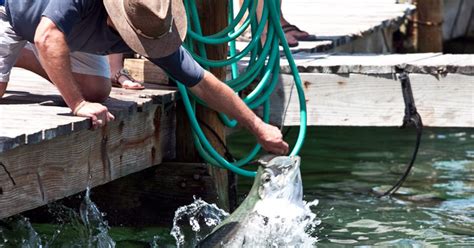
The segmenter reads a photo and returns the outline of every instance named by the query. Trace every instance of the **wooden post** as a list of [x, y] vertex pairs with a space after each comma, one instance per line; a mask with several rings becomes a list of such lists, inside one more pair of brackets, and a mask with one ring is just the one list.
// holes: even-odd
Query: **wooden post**
[[[204, 35], [214, 34], [227, 26], [228, 2], [220, 0], [198, 0], [197, 4]], [[203, 162], [194, 146], [188, 119], [182, 104], [178, 104], [177, 129], [177, 147], [176, 156], [178, 162]], [[232, 209], [232, 202], [235, 197], [231, 195], [236, 191], [232, 187], [235, 183], [235, 176], [229, 175], [227, 171], [213, 167], [210, 167], [210, 173], [215, 179], [219, 197], [219, 205], [227, 209]], [[219, 119], [216, 112], [199, 106], [196, 111], [198, 119], [214, 129], [215, 133], [219, 134], [219, 139], [225, 141], [225, 128]], [[227, 44], [211, 45], [206, 46], [207, 54], [209, 59], [221, 60], [227, 58]], [[213, 146], [222, 154], [224, 150], [217, 137], [207, 129], [203, 127], [204, 132]], [[211, 72], [219, 79], [224, 80], [226, 76], [226, 72], [225, 68], [211, 68]]]
[[442, 52], [443, 48], [443, 34], [442, 30], [443, 16], [443, 0], [416, 0], [417, 9], [417, 13], [415, 19], [416, 26], [417, 32], [417, 44], [418, 52]]

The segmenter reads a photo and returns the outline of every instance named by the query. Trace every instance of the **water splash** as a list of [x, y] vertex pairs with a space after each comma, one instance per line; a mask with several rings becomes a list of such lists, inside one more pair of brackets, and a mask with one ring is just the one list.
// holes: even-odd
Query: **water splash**
[[[316, 217], [311, 208], [318, 205], [318, 200], [307, 203], [303, 201], [298, 204], [291, 204], [287, 202], [261, 201], [256, 207], [258, 214], [255, 212], [254, 217], [251, 223], [245, 227], [245, 232], [249, 235], [245, 235], [245, 247], [313, 247], [318, 240], [314, 235], [316, 228], [322, 223]], [[215, 204], [210, 204], [200, 199], [196, 199], [192, 204], [178, 208], [175, 214], [171, 234], [176, 240], [177, 247], [193, 247], [213, 230], [211, 229], [221, 223], [229, 214], [223, 210], [219, 209]]]
[[110, 228], [108, 225], [107, 221], [104, 220], [103, 215], [99, 210], [95, 203], [91, 201], [90, 196], [90, 189], [91, 188], [87, 187], [86, 194], [82, 203], [80, 207], [80, 215], [82, 222], [85, 227], [86, 233], [86, 239], [88, 242], [87, 247], [110, 248], [115, 247], [115, 243], [109, 235], [108, 232]]
[[193, 247], [203, 238], [212, 231], [212, 229], [220, 223], [223, 219], [229, 215], [227, 212], [219, 208], [214, 204], [210, 204], [200, 199], [196, 199], [192, 204], [180, 207], [175, 211], [175, 215], [173, 221], [173, 227], [170, 234], [175, 238], [177, 247]]
[[0, 247], [10, 247], [33, 248], [43, 248], [42, 242], [40, 237], [30, 224], [28, 218], [18, 215], [0, 221]]
[[245, 235], [245, 247], [312, 247], [319, 239], [314, 235], [321, 222], [311, 208], [318, 205], [318, 199], [308, 203], [304, 201], [298, 204], [280, 201], [262, 201], [256, 205], [256, 209], [260, 217], [251, 222], [246, 228], [246, 232], [250, 235]]
[[59, 224], [52, 238], [46, 243], [45, 247], [55, 247], [59, 246], [64, 247], [114, 248], [116, 244], [110, 236], [108, 232], [110, 228], [104, 218], [104, 214], [100, 212], [97, 206], [90, 198], [90, 188], [88, 187], [82, 201], [78, 212], [70, 208], [60, 204], [54, 203], [49, 205], [49, 212], [56, 217], [56, 222]]

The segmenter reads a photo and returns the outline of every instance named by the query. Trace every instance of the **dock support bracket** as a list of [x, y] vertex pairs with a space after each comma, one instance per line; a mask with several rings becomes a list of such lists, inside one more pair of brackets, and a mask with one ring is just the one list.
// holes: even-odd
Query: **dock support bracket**
[[391, 188], [381, 195], [381, 197], [385, 196], [389, 196], [393, 194], [400, 188], [407, 178], [413, 166], [416, 159], [417, 154], [421, 140], [422, 130], [423, 126], [421, 117], [417, 111], [414, 98], [410, 80], [409, 75], [405, 70], [401, 68], [397, 68], [398, 77], [401, 83], [401, 87], [404, 100], [405, 110], [405, 114], [403, 120], [402, 126], [399, 128], [404, 128], [408, 126], [412, 126], [416, 128], [417, 134], [416, 142], [414, 150], [410, 161], [405, 172], [399, 180]]

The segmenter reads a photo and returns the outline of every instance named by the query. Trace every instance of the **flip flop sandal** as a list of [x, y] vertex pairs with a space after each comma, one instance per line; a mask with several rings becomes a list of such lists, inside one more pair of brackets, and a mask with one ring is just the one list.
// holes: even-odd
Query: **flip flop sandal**
[[[296, 26], [289, 24], [282, 26], [283, 31], [285, 34], [285, 35], [289, 32], [293, 31], [297, 31], [299, 29]], [[298, 40], [299, 39], [295, 39], [297, 38], [293, 36], [293, 38], [297, 41], [293, 43], [291, 43], [287, 40], [289, 39], [286, 39], [288, 43], [289, 47], [297, 47], [299, 45]], [[281, 46], [281, 43], [280, 44]]]
[[[136, 81], [129, 73], [126, 69], [123, 68], [116, 73], [111, 81], [112, 82], [112, 86], [115, 87], [127, 89], [132, 90], [142, 90], [146, 88], [143, 85], [143, 83]], [[127, 78], [124, 82], [128, 81], [127, 80], [133, 83], [137, 83], [141, 85], [137, 86], [128, 86], [120, 82], [119, 79], [123, 76]]]
[[[306, 33], [308, 32], [303, 31], [296, 26], [291, 24], [285, 24], [287, 25], [283, 25], [282, 28], [285, 34], [289, 32], [296, 31], [302, 33]], [[316, 36], [314, 35], [310, 35], [308, 34], [308, 35], [297, 37], [299, 36], [293, 36], [296, 40], [301, 41], [314, 41], [316, 40]]]

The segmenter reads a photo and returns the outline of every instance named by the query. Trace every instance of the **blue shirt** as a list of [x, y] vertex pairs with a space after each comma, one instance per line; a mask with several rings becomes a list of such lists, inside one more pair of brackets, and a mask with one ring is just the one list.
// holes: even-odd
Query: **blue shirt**
[[[33, 42], [36, 29], [40, 21], [43, 16], [49, 18], [65, 35], [70, 51], [77, 51], [101, 55], [116, 53], [128, 53], [133, 52], [114, 29], [107, 24], [107, 19], [108, 15], [103, 4], [103, 0], [6, 0], [5, 5], [7, 14], [10, 22], [15, 33], [24, 39]], [[148, 58], [155, 64], [161, 67], [176, 79], [188, 86], [192, 86], [198, 83], [202, 78], [204, 74], [204, 70], [191, 56], [184, 48], [180, 47], [177, 51], [169, 56], [162, 58]]]
[[46, 17], [53, 21], [60, 30], [65, 34], [70, 51], [79, 51], [101, 55], [112, 53], [122, 53], [131, 52], [131, 50], [115, 31], [111, 27], [107, 25], [107, 14], [102, 0], [6, 0], [6, 10], [10, 18], [10, 22], [15, 32], [26, 40], [33, 42], [36, 29], [42, 17]]

